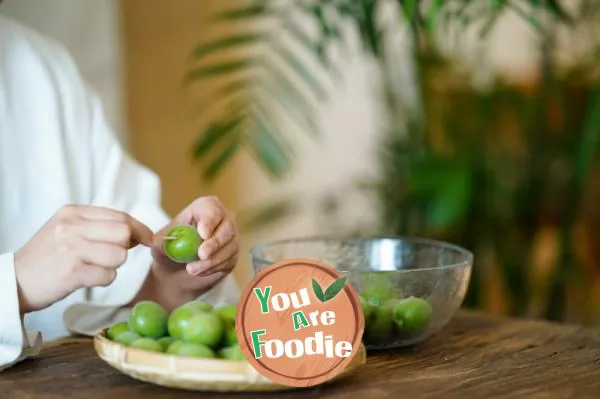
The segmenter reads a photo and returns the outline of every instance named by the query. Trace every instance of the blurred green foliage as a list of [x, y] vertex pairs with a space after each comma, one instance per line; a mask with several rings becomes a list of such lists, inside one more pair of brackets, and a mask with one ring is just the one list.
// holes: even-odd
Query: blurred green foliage
[[[339, 68], [330, 57], [332, 46], [344, 45], [348, 39], [344, 27], [349, 25], [358, 32], [365, 52], [384, 62], [386, 55], [384, 49], [386, 30], [378, 21], [378, 11], [387, 3], [396, 4], [400, 19], [410, 23], [417, 35], [434, 30], [438, 24], [452, 20], [468, 26], [483, 23], [489, 28], [506, 8], [517, 10], [527, 18], [533, 26], [540, 27], [541, 23], [530, 13], [522, 10], [524, 6], [556, 16], [567, 22], [567, 15], [554, 0], [523, 0], [519, 1], [499, 0], [437, 0], [430, 2], [414, 0], [297, 0], [291, 1], [255, 0], [245, 2], [231, 1], [232, 7], [214, 17], [214, 24], [230, 24], [231, 28], [223, 35], [198, 45], [190, 54], [192, 65], [184, 80], [188, 86], [205, 80], [219, 78], [222, 83], [210, 96], [211, 100], [224, 100], [225, 111], [209, 117], [209, 122], [197, 141], [194, 150], [194, 157], [203, 163], [203, 177], [208, 180], [215, 179], [241, 149], [247, 149], [271, 177], [280, 178], [292, 169], [294, 149], [285, 133], [296, 128], [312, 137], [320, 132], [316, 120], [317, 104], [328, 99], [325, 78], [339, 75]], [[305, 18], [311, 19], [318, 33], [310, 32], [301, 22]], [[322, 70], [318, 72], [311, 64], [314, 60]], [[206, 112], [214, 111], [213, 107], [205, 107]]]
[[[466, 305], [481, 308], [484, 286], [482, 259], [493, 258], [500, 272], [501, 283], [508, 291], [508, 313], [529, 316], [533, 290], [531, 259], [537, 232], [548, 225], [558, 232], [558, 254], [541, 316], [558, 321], [566, 319], [569, 285], [590, 279], [589, 270], [582, 266], [573, 244], [575, 226], [584, 218], [582, 204], [588, 197], [600, 133], [600, 99], [595, 72], [597, 50], [591, 49], [590, 58], [582, 60], [575, 69], [565, 71], [558, 68], [554, 58], [557, 31], [564, 27], [577, 32], [584, 23], [594, 27], [600, 6], [586, 1], [576, 16], [570, 15], [555, 0], [434, 0], [429, 2], [414, 0], [299, 0], [291, 2], [253, 1], [241, 9], [236, 6], [216, 17], [216, 23], [246, 22], [243, 29], [199, 46], [192, 52], [195, 64], [186, 77], [189, 83], [219, 76], [225, 80], [214, 96], [227, 99], [227, 111], [213, 118], [198, 140], [194, 156], [204, 164], [204, 176], [213, 180], [242, 148], [250, 151], [269, 176], [282, 177], [293, 167], [294, 145], [289, 135], [299, 131], [314, 138], [320, 130], [316, 120], [319, 102], [328, 99], [324, 78], [339, 77], [339, 68], [330, 56], [330, 49], [347, 44], [347, 25], [358, 34], [364, 55], [375, 61], [383, 78], [381, 103], [390, 111], [380, 141], [380, 178], [365, 185], [378, 202], [380, 223], [375, 229], [379, 234], [429, 236], [451, 241], [475, 251], [476, 263]], [[528, 88], [497, 79], [483, 91], [471, 85], [473, 72], [461, 69], [436, 46], [436, 35], [446, 25], [461, 29], [477, 27], [483, 41], [503, 12], [516, 12], [538, 32], [541, 54], [538, 79]], [[386, 40], [403, 27], [411, 38], [419, 93], [416, 113], [392, 87], [396, 66]], [[293, 200], [282, 200], [256, 213], [246, 226], [266, 225], [294, 211]], [[247, 50], [248, 46], [257, 46], [259, 51], [218, 62], [208, 59], [233, 49]], [[390, 25], [382, 25], [378, 17], [382, 6], [395, 5], [399, 17]], [[319, 34], [310, 34], [298, 21], [299, 14], [312, 21]], [[294, 128], [285, 122], [284, 116], [292, 117]], [[343, 194], [327, 202], [343, 201]], [[285, 44], [284, 39], [290, 39], [296, 46]]]

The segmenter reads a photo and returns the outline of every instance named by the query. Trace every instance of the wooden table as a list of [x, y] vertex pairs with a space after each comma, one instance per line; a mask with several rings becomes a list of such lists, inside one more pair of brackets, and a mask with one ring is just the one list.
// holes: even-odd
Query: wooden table
[[312, 389], [288, 393], [254, 394], [220, 394], [188, 392], [163, 388], [139, 382], [119, 373], [97, 358], [90, 339], [71, 339], [48, 346], [37, 359], [28, 360], [0, 373], [0, 399], [23, 398], [31, 399], [78, 398], [86, 399], [217, 398], [334, 398], [339, 399], [396, 398], [441, 398], [445, 399], [498, 398], [577, 398], [600, 398], [600, 331], [571, 326], [563, 326], [540, 322], [499, 318], [464, 312], [456, 316], [446, 329], [420, 346], [406, 349], [370, 354], [367, 364], [355, 373], [335, 383]]

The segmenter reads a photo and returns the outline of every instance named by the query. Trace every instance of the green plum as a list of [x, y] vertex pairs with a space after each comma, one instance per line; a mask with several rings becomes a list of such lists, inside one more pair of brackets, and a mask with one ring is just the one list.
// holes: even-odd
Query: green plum
[[238, 340], [236, 332], [235, 327], [226, 327], [223, 339], [223, 345], [226, 346], [230, 346], [238, 343]]
[[203, 241], [195, 227], [190, 225], [180, 225], [169, 231], [164, 240], [164, 246], [165, 252], [170, 259], [178, 263], [188, 263], [198, 259], [198, 251]]
[[204, 312], [200, 312], [195, 314], [189, 319], [187, 324], [181, 331], [183, 341], [205, 345], [209, 347], [215, 347], [222, 341], [225, 328], [219, 316], [212, 313]]
[[426, 328], [430, 320], [432, 312], [432, 307], [428, 302], [420, 298], [410, 297], [403, 300], [395, 307], [394, 314], [394, 321], [398, 329], [399, 330], [405, 333], [414, 334], [418, 333]]
[[141, 338], [132, 342], [130, 345], [131, 348], [135, 348], [154, 352], [163, 352], [163, 348], [160, 343], [153, 339], [149, 338]]
[[168, 318], [168, 332], [170, 336], [177, 340], [181, 340], [183, 337], [183, 330], [186, 329], [192, 316], [200, 312], [191, 307], [190, 304], [186, 304], [179, 307], [172, 311]]
[[129, 326], [132, 331], [144, 337], [157, 339], [167, 335], [167, 328], [168, 314], [162, 306], [153, 301], [141, 301], [134, 306], [129, 317]]
[[240, 361], [247, 360], [239, 345], [236, 344], [222, 348], [218, 353], [218, 356], [223, 359]]
[[166, 353], [171, 354], [176, 354], [179, 349], [183, 346], [184, 342], [180, 340], [174, 340], [168, 347], [166, 350]]
[[392, 281], [389, 278], [385, 273], [369, 273], [363, 289], [361, 295], [371, 305], [377, 306], [394, 296]]
[[206, 302], [198, 300], [194, 300], [196, 301], [191, 301], [183, 305], [183, 307], [187, 308], [195, 312], [200, 311], [204, 312], [208, 312], [212, 310], [213, 309], [212, 305]]
[[157, 340], [157, 341], [162, 347], [164, 352], [165, 351], [166, 351], [171, 344], [175, 341], [174, 338], [170, 337], [164, 337]]
[[178, 341], [171, 345], [168, 349], [168, 353], [184, 357], [212, 358], [216, 357], [214, 352], [210, 348], [205, 345], [194, 343], [184, 342]]
[[365, 333], [367, 340], [370, 344], [385, 344], [390, 338], [393, 331], [394, 321], [393, 317], [395, 308], [397, 307], [400, 301], [397, 299], [392, 298], [387, 300], [380, 305], [374, 307], [371, 315], [369, 321], [366, 326]]
[[237, 313], [237, 309], [235, 305], [229, 304], [224, 304], [215, 307], [213, 311], [221, 318], [221, 320], [226, 327], [231, 327], [235, 326]]
[[128, 346], [133, 342], [141, 338], [141, 336], [133, 332], [129, 331], [124, 331], [115, 336], [114, 341]]
[[115, 324], [108, 329], [107, 334], [107, 338], [111, 340], [114, 340], [116, 336], [122, 332], [129, 331], [129, 327], [127, 322], [123, 322]]
[[362, 311], [364, 318], [365, 324], [368, 323], [373, 313], [374, 308], [364, 297], [360, 296], [359, 297]]

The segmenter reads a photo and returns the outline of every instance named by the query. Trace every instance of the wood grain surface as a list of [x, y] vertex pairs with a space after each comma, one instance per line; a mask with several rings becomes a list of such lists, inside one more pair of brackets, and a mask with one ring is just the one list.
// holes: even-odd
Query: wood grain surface
[[38, 358], [26, 361], [0, 373], [0, 399], [23, 398], [34, 399], [83, 398], [87, 399], [124, 398], [240, 398], [353, 398], [442, 398], [446, 399], [497, 398], [600, 398], [600, 331], [573, 326], [561, 326], [542, 322], [507, 319], [462, 312], [443, 331], [419, 346], [381, 353], [370, 352], [367, 364], [342, 380], [325, 386], [282, 394], [220, 394], [189, 392], [163, 388], [139, 382], [117, 372], [98, 358], [89, 339], [72, 339], [47, 347]]

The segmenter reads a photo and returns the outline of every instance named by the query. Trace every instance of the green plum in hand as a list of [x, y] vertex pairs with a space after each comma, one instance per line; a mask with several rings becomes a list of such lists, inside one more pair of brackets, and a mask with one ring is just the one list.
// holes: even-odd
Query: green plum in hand
[[164, 239], [164, 250], [168, 257], [173, 261], [179, 263], [189, 263], [199, 259], [198, 254], [199, 248], [203, 241], [195, 227], [190, 225], [182, 225], [172, 228]]

